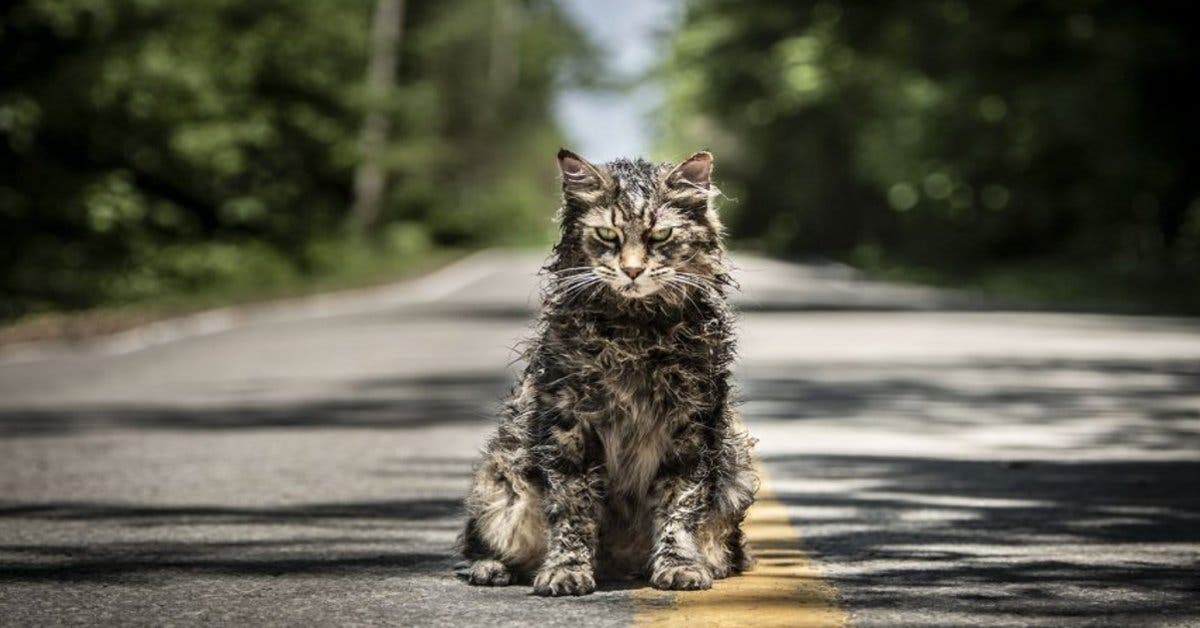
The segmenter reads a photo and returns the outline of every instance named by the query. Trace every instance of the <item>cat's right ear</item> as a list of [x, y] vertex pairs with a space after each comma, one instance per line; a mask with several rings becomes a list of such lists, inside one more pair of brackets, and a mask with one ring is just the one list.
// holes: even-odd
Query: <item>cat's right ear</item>
[[597, 168], [578, 155], [564, 148], [559, 150], [557, 157], [562, 179], [564, 193], [586, 197], [599, 192], [603, 185], [604, 177]]

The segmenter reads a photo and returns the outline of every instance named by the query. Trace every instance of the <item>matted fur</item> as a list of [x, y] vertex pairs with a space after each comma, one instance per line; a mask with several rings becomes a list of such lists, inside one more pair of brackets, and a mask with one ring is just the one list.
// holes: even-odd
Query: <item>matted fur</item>
[[729, 371], [735, 354], [733, 320], [724, 292], [730, 283], [710, 181], [711, 155], [701, 152], [677, 166], [625, 160], [595, 166], [564, 150], [559, 157], [563, 173], [563, 204], [559, 214], [562, 236], [547, 264], [548, 280], [536, 338], [528, 344], [523, 380], [507, 403], [497, 433], [488, 441], [466, 502], [468, 519], [461, 541], [463, 554], [473, 562], [467, 576], [474, 585], [505, 585], [532, 577], [535, 593], [546, 595], [583, 595], [594, 590], [596, 578], [648, 577], [653, 586], [668, 589], [707, 589], [714, 579], [749, 568], [751, 561], [740, 527], [757, 487], [748, 437], [730, 403]]

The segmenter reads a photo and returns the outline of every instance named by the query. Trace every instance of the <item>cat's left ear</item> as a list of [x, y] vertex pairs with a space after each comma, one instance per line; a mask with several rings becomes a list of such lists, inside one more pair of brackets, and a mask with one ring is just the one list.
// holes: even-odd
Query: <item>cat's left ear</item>
[[713, 155], [707, 151], [700, 151], [683, 161], [668, 174], [665, 180], [669, 187], [684, 187], [703, 190], [708, 190], [711, 185], [711, 177], [713, 162]]

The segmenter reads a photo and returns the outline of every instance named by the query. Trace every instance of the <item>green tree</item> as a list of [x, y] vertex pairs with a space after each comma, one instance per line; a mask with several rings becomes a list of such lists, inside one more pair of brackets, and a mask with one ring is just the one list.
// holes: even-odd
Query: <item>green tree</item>
[[663, 74], [669, 85], [669, 146], [711, 145], [718, 151], [727, 193], [739, 200], [731, 209], [731, 232], [741, 241], [782, 255], [825, 255], [846, 259], [881, 256], [946, 269], [982, 268], [997, 264], [1053, 259], [1101, 272], [1113, 271], [1194, 281], [1200, 266], [1200, 187], [1197, 182], [1199, 119], [1179, 89], [1200, 74], [1200, 48], [1183, 5], [1074, 0], [1043, 2], [1010, 0], [982, 3], [947, 1], [854, 3], [830, 1], [690, 0]]
[[18, 0], [0, 6], [0, 319], [38, 310], [130, 301], [237, 280], [263, 284], [341, 263], [351, 245], [340, 245], [349, 214], [363, 118], [366, 111], [381, 111], [392, 130], [378, 163], [392, 182], [380, 207], [381, 240], [470, 246], [543, 237], [554, 191], [550, 158], [561, 139], [549, 112], [558, 83], [586, 73], [593, 52], [555, 4], [544, 0], [456, 0], [409, 4], [396, 84], [381, 94], [368, 94], [362, 79], [367, 68], [372, 2], [197, 0]]

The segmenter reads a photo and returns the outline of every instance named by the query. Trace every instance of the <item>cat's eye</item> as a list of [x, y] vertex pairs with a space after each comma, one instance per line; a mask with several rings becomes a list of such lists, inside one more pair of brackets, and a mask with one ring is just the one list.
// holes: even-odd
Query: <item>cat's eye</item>
[[673, 228], [669, 227], [662, 227], [650, 231], [649, 236], [649, 241], [656, 243], [663, 242], [669, 239], [673, 232]]
[[596, 235], [602, 240], [609, 242], [616, 242], [619, 238], [618, 232], [614, 229], [607, 227], [596, 227]]

